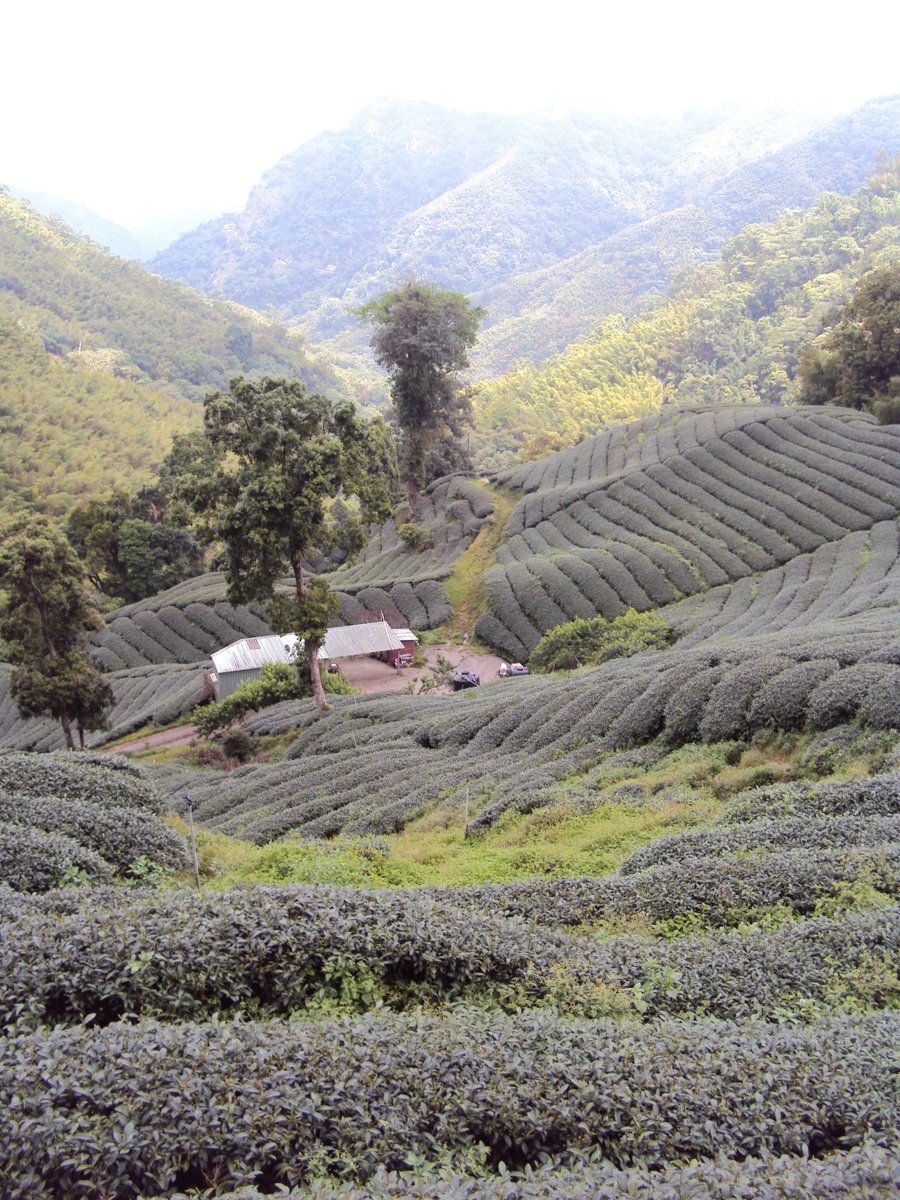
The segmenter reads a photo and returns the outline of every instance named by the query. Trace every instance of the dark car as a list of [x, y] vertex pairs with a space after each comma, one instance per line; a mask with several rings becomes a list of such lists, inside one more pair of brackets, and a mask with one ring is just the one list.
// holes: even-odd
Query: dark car
[[474, 671], [470, 670], [460, 670], [453, 675], [452, 682], [452, 686], [454, 691], [480, 686], [480, 675]]

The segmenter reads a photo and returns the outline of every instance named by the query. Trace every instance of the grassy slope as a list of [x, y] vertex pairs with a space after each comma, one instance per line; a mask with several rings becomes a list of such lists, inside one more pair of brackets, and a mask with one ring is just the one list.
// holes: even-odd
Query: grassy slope
[[[291, 839], [262, 846], [212, 830], [199, 830], [201, 865], [208, 886], [218, 889], [244, 884], [316, 882], [362, 886], [452, 885], [605, 874], [616, 870], [632, 851], [664, 835], [709, 824], [725, 800], [745, 789], [773, 782], [823, 778], [850, 779], [878, 771], [897, 734], [865, 734], [847, 755], [826, 765], [824, 776], [810, 759], [811, 735], [774, 735], [745, 747], [734, 743], [680, 747], [649, 767], [624, 766], [610, 772], [608, 782], [586, 794], [576, 778], [561, 788], [557, 802], [524, 815], [511, 809], [489, 829], [466, 837], [464, 800], [438, 807], [408, 825], [400, 833], [376, 839], [340, 838], [327, 843]], [[143, 764], [184, 762], [185, 751], [173, 750], [138, 755]], [[186, 825], [174, 817], [174, 825], [184, 834]], [[623, 799], [628, 791], [643, 798]]]

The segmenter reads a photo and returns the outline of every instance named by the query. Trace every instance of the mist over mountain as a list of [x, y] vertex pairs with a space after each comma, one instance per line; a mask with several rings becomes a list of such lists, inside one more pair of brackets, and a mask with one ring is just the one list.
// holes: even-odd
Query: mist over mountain
[[89, 238], [119, 257], [140, 261], [149, 259], [169, 246], [176, 238], [200, 224], [221, 215], [218, 209], [178, 209], [162, 214], [131, 229], [108, 219], [87, 206], [51, 193], [10, 185], [10, 194], [27, 201], [39, 212], [47, 216], [60, 218], [75, 231]]
[[510, 116], [453, 112], [423, 103], [381, 101], [365, 109], [342, 132], [321, 134], [276, 164], [252, 190], [245, 212], [213, 220], [180, 238], [151, 262], [152, 269], [198, 288], [299, 322], [316, 343], [335, 337], [342, 352], [364, 351], [364, 339], [345, 310], [414, 273], [465, 292], [489, 309], [488, 321], [473, 363], [476, 375], [499, 374], [515, 360], [539, 361], [581, 335], [610, 311], [632, 312], [688, 265], [715, 253], [726, 238], [751, 222], [771, 219], [788, 207], [805, 207], [823, 190], [852, 191], [874, 169], [879, 156], [900, 153], [900, 97], [883, 97], [837, 118], [732, 108], [661, 118], [585, 114]]

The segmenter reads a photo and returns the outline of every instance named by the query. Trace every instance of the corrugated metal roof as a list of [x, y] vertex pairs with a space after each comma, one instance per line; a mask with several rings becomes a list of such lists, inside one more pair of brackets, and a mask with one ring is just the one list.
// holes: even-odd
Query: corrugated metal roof
[[270, 635], [240, 640], [212, 654], [212, 660], [215, 671], [220, 675], [227, 672], [256, 669], [267, 663], [292, 662], [293, 658], [292, 648], [297, 640], [294, 634], [284, 636]]
[[403, 643], [396, 632], [385, 621], [347, 626], [336, 626], [328, 629], [323, 647], [323, 658], [336, 659], [394, 650], [403, 650]]
[[[298, 639], [294, 633], [282, 635], [270, 635], [240, 640], [212, 654], [213, 668], [219, 676], [235, 671], [258, 669], [264, 664], [296, 661]], [[386, 621], [358, 625], [333, 627], [328, 629], [324, 643], [317, 655], [320, 659], [338, 659], [387, 651], [403, 649], [403, 641], [399, 635], [410, 631], [394, 631]]]

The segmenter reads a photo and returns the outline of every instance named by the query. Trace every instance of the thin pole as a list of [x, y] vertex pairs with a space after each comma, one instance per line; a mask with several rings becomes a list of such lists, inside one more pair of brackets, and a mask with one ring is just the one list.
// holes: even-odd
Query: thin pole
[[467, 782], [466, 788], [465, 819], [463, 835], [465, 840], [467, 837], [467, 833], [469, 821], [470, 795], [470, 786]]
[[189, 822], [195, 879], [198, 892], [201, 891], [198, 856], [196, 842], [195, 829], [193, 815], [193, 801], [191, 795], [187, 793], [186, 797], [188, 809]]

